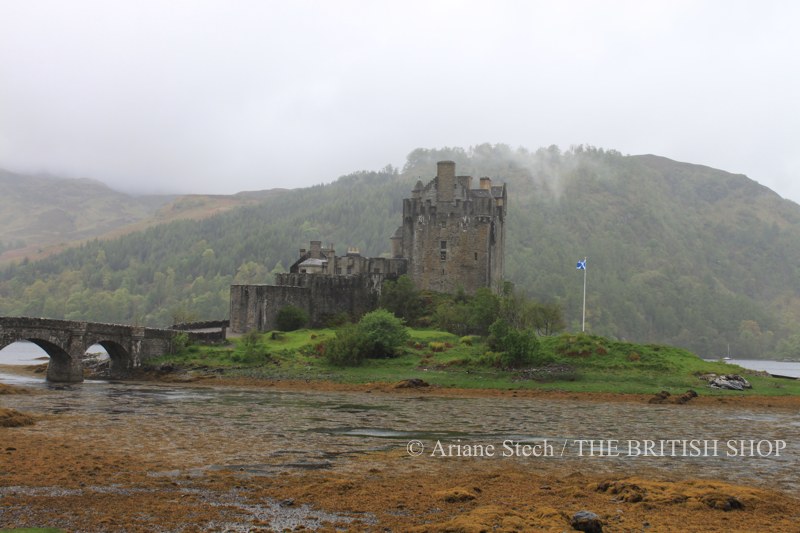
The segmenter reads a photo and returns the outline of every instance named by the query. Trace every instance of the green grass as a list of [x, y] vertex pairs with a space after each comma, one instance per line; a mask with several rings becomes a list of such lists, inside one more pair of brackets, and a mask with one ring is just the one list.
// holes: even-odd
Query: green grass
[[[485, 342], [477, 337], [463, 338], [438, 330], [409, 329], [411, 338], [398, 357], [386, 359], [367, 359], [362, 366], [346, 368], [329, 365], [324, 356], [324, 341], [335, 337], [335, 329], [320, 329], [274, 334], [268, 333], [255, 337], [248, 343], [244, 336], [227, 346], [189, 346], [180, 353], [155, 359], [152, 364], [170, 363], [189, 369], [201, 367], [219, 368], [228, 376], [268, 379], [324, 379], [344, 383], [394, 382], [418, 377], [431, 384], [446, 387], [502, 389], [537, 389], [576, 392], [655, 393], [664, 390], [676, 395], [691, 389], [707, 395], [800, 395], [800, 381], [763, 377], [740, 367], [720, 362], [708, 362], [683, 349], [659, 345], [644, 345], [615, 341], [597, 336], [570, 334], [541, 338], [539, 362], [521, 370], [500, 369], [487, 363]], [[743, 392], [710, 389], [698, 376], [705, 373], [742, 374], [753, 384], [753, 389]]]

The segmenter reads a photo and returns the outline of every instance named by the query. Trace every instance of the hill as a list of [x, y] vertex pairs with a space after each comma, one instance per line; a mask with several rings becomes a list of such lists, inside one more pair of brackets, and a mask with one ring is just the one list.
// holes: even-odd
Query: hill
[[228, 285], [232, 282], [265, 282], [293, 261], [298, 249], [313, 239], [336, 243], [339, 250], [354, 245], [370, 256], [389, 252], [389, 238], [400, 222], [401, 204], [418, 178], [429, 179], [435, 172], [436, 160], [456, 160], [458, 174], [485, 175], [509, 183], [509, 211], [506, 276], [531, 297], [560, 304], [573, 330], [579, 327], [583, 276], [575, 270], [576, 259], [588, 257], [587, 330], [626, 341], [671, 343], [707, 356], [761, 356], [773, 350], [797, 328], [799, 321], [800, 207], [746, 177], [651, 155], [624, 156], [616, 152], [581, 146], [563, 153], [555, 147], [530, 152], [501, 145], [482, 145], [470, 149], [414, 150], [402, 171], [389, 167], [377, 172], [355, 172], [328, 185], [294, 190], [200, 221], [185, 220], [159, 225], [109, 241], [90, 242], [47, 259], [7, 268], [0, 277], [0, 313], [139, 322], [162, 326], [177, 318], [209, 318], [227, 316]]
[[233, 208], [256, 203], [280, 191], [265, 191], [242, 193], [235, 195], [152, 195], [136, 196], [113, 190], [101, 182], [87, 179], [66, 179], [57, 177], [20, 174], [0, 169], [0, 264], [25, 259], [41, 259], [88, 239], [97, 238], [105, 239], [140, 230], [153, 225], [180, 219], [199, 219], [215, 215]]

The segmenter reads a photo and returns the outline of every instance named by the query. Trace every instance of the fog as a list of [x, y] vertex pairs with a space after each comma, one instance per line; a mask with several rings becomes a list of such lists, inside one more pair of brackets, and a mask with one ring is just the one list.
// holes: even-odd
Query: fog
[[651, 153], [744, 174], [796, 201], [800, 201], [800, 152], [795, 148], [800, 128], [800, 32], [795, 31], [800, 8], [797, 2], [676, 1], [420, 2], [114, 1], [0, 1], [0, 168], [92, 178], [129, 192], [189, 192], [222, 193], [277, 187], [298, 187], [327, 182], [352, 171], [403, 165], [407, 153], [418, 147], [469, 146], [488, 142], [535, 148], [586, 144], [631, 154]]

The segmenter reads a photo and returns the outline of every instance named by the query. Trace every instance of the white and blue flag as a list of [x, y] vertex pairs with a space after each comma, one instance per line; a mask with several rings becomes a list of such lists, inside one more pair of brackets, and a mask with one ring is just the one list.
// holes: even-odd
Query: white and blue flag
[[576, 269], [579, 270], [586, 270], [586, 259], [582, 259], [584, 260], [579, 260], [577, 263]]

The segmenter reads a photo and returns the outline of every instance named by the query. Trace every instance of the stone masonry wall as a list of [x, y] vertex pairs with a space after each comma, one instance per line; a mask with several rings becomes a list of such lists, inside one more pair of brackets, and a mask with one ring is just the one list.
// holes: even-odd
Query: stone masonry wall
[[336, 314], [345, 313], [356, 319], [377, 307], [382, 281], [388, 277], [383, 274], [364, 274], [349, 276], [327, 276], [314, 274], [282, 273], [277, 276], [277, 285], [232, 285], [230, 300], [231, 305], [230, 320], [230, 328], [233, 333], [242, 333], [255, 329], [259, 331], [268, 331], [276, 328], [277, 314], [284, 307], [290, 305], [303, 309], [309, 316], [310, 325], [314, 327], [324, 326], [329, 318]]

